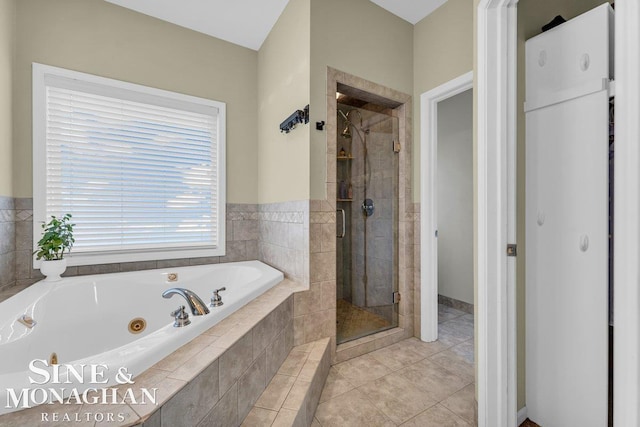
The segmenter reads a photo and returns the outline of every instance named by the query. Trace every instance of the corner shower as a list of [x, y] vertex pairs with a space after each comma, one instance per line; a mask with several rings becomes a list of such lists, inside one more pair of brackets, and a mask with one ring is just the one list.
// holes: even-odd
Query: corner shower
[[399, 134], [398, 120], [390, 109], [343, 95], [338, 101], [337, 118], [337, 214], [337, 248], [336, 252], [337, 280], [337, 342], [342, 343], [398, 326], [398, 306], [397, 301], [398, 277], [398, 203], [399, 163], [397, 154]]

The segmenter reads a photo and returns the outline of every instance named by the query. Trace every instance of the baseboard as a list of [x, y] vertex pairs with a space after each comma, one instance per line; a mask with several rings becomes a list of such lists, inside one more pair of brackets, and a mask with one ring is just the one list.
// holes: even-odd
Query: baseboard
[[517, 425], [520, 426], [527, 418], [527, 407], [525, 406], [519, 410], [517, 414]]
[[453, 298], [438, 294], [438, 303], [447, 306], [460, 310], [467, 313], [474, 314], [474, 308], [473, 304], [470, 304]]

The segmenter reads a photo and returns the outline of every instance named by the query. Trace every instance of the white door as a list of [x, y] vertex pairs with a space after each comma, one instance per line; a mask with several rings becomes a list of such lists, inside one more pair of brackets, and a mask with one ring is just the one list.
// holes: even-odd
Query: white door
[[529, 417], [535, 422], [546, 427], [585, 426], [602, 427], [607, 425], [608, 343], [608, 90], [597, 92], [527, 112], [526, 175], [526, 243], [527, 247], [526, 318], [527, 405]]

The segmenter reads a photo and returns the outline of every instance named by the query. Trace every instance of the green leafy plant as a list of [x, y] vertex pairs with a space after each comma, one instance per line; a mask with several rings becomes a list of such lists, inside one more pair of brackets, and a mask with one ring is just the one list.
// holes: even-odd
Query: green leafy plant
[[73, 228], [75, 224], [70, 223], [72, 216], [71, 214], [65, 214], [62, 218], [58, 218], [52, 215], [50, 222], [42, 225], [43, 231], [43, 235], [37, 244], [38, 248], [34, 253], [39, 261], [41, 259], [48, 260], [62, 260], [65, 252], [69, 253], [75, 241], [73, 234]]

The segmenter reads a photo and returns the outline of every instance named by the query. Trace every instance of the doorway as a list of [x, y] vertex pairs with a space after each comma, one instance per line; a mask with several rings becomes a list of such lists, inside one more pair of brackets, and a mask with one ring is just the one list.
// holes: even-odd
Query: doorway
[[463, 312], [473, 314], [473, 130], [473, 93], [471, 88], [461, 93], [439, 102], [437, 106], [437, 188], [437, 254], [439, 322], [443, 321], [443, 314]]
[[[426, 342], [438, 340], [438, 313], [447, 310], [438, 306], [439, 295], [443, 292], [441, 301], [450, 302], [451, 307], [455, 304], [453, 300], [460, 302], [473, 301], [473, 240], [472, 233], [473, 224], [467, 224], [471, 231], [471, 237], [468, 232], [460, 234], [454, 223], [462, 221], [458, 212], [454, 212], [457, 218], [454, 222], [447, 218], [443, 221], [444, 230], [439, 230], [438, 218], [447, 215], [464, 199], [467, 209], [473, 210], [472, 200], [473, 188], [468, 188], [471, 197], [458, 194], [450, 194], [456, 186], [461, 186], [461, 179], [463, 175], [472, 180], [472, 163], [463, 167], [456, 154], [464, 145], [452, 149], [450, 143], [443, 152], [446, 166], [439, 169], [439, 128], [441, 124], [446, 128], [446, 132], [452, 135], [457, 134], [452, 140], [459, 139], [461, 133], [469, 133], [467, 127], [473, 122], [460, 125], [446, 117], [438, 117], [441, 105], [446, 110], [459, 110], [462, 103], [468, 116], [468, 103], [472, 103], [473, 72], [469, 72], [425, 93], [421, 97], [421, 183], [421, 281], [421, 339]], [[453, 265], [456, 251], [456, 241], [468, 246], [466, 252], [471, 256], [465, 266], [467, 273], [458, 274]], [[448, 233], [440, 249], [439, 241], [442, 231]], [[457, 283], [462, 276], [467, 283], [471, 278], [470, 289], [463, 284]], [[442, 278], [440, 270], [440, 258], [442, 258]], [[441, 188], [438, 184], [440, 180], [445, 181]], [[443, 281], [443, 286], [440, 290], [440, 277]], [[470, 152], [473, 147], [469, 143], [467, 146]], [[440, 204], [440, 191], [444, 197]], [[466, 292], [460, 290], [466, 287]], [[443, 210], [439, 211], [442, 203]]]

